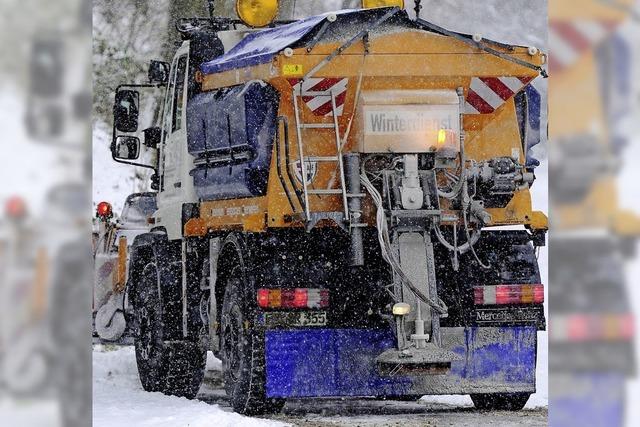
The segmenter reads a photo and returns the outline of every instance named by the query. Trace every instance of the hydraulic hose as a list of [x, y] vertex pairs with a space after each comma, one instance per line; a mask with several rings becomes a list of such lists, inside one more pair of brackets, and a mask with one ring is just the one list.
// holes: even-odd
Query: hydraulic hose
[[401, 282], [411, 290], [415, 296], [429, 306], [440, 315], [446, 315], [448, 310], [444, 302], [438, 296], [437, 300], [429, 297], [419, 290], [404, 273], [398, 261], [393, 254], [388, 233], [387, 222], [385, 215], [382, 198], [380, 194], [367, 177], [363, 167], [362, 172], [360, 176], [361, 182], [372, 198], [376, 206], [376, 222], [378, 233], [378, 238], [383, 258], [391, 267], [395, 274], [399, 277]]

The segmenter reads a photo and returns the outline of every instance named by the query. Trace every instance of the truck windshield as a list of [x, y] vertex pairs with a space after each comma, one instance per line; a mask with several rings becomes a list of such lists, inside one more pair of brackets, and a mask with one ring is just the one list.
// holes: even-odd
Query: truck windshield
[[121, 222], [131, 224], [147, 224], [147, 218], [153, 214], [157, 209], [156, 199], [154, 195], [139, 195], [129, 198], [125, 203], [120, 220]]

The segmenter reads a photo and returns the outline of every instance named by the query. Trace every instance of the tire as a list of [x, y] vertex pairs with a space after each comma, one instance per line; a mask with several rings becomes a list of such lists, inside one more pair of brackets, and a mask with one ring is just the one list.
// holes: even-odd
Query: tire
[[264, 332], [252, 331], [251, 327], [245, 329], [242, 325], [251, 324], [251, 320], [244, 302], [249, 300], [243, 298], [243, 275], [239, 264], [235, 264], [227, 276], [221, 316], [221, 356], [223, 368], [223, 375], [225, 391], [235, 412], [247, 415], [258, 415], [280, 412], [285, 403], [284, 399], [270, 399], [266, 397], [265, 386]]
[[135, 350], [139, 376], [144, 390], [152, 392], [158, 391], [170, 395], [185, 397], [189, 399], [195, 398], [203, 380], [206, 361], [206, 352], [195, 342], [171, 340], [171, 343], [165, 341], [164, 333], [163, 310], [158, 288], [159, 279], [157, 267], [154, 262], [149, 262], [144, 267], [141, 272], [134, 303], [134, 315], [137, 331], [134, 340]]
[[515, 411], [522, 410], [526, 404], [531, 394], [529, 393], [497, 393], [495, 394], [471, 394], [470, 396], [476, 408], [480, 410], [502, 410]]

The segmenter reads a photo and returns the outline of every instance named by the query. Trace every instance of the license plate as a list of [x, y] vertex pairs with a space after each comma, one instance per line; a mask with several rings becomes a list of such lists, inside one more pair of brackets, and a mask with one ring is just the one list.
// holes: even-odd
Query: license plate
[[327, 313], [324, 311], [310, 311], [308, 312], [277, 312], [265, 313], [264, 318], [266, 328], [307, 327], [312, 327], [327, 326]]
[[306, 326], [326, 326], [327, 322], [327, 313], [323, 311], [321, 312], [301, 312], [293, 325], [301, 327]]

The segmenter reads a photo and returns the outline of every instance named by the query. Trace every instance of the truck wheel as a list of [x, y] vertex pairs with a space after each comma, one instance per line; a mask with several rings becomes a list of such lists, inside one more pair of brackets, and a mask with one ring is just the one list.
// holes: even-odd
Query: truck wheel
[[265, 395], [264, 333], [253, 331], [245, 326], [249, 321], [242, 294], [241, 280], [238, 275], [231, 274], [227, 281], [221, 315], [221, 357], [223, 365], [223, 375], [226, 393], [235, 412], [248, 415], [256, 415], [279, 412], [286, 402], [282, 399], [268, 399]]
[[530, 396], [530, 393], [498, 393], [494, 394], [471, 394], [470, 396], [476, 408], [482, 410], [504, 410], [515, 411], [523, 409]]
[[180, 396], [192, 399], [196, 396], [204, 377], [206, 354], [196, 343], [185, 341], [173, 341], [169, 343], [165, 341], [163, 326], [163, 312], [158, 287], [158, 276], [156, 263], [150, 262], [144, 266], [140, 276], [134, 306], [134, 315], [137, 326], [137, 333], [134, 340], [137, 364], [140, 379], [144, 390], [149, 391], [159, 391], [166, 394]]

